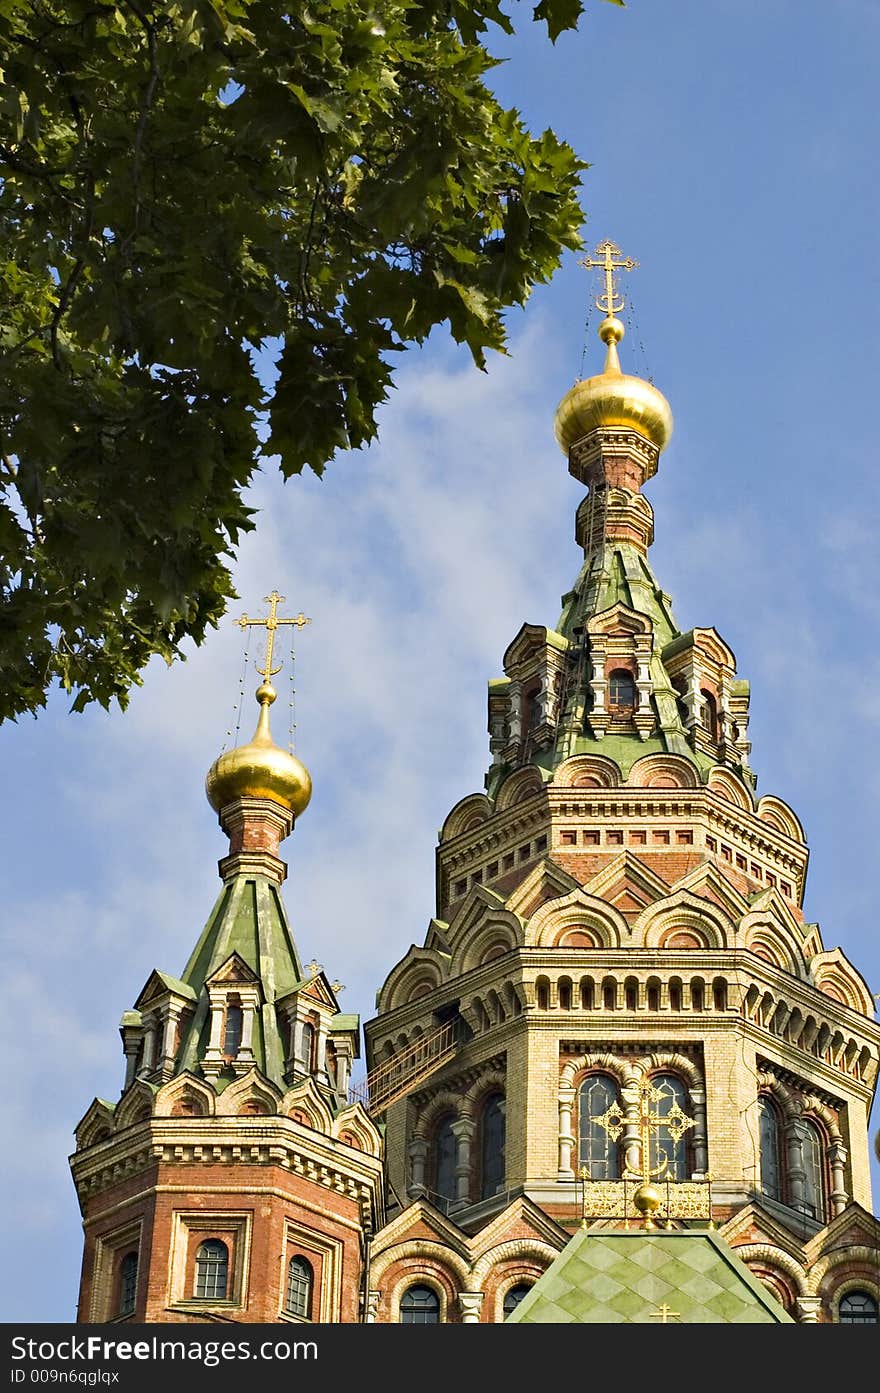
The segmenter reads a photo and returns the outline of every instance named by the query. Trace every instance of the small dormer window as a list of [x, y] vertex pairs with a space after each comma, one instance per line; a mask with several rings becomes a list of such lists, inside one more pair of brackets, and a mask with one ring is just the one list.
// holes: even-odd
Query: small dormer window
[[636, 706], [636, 688], [633, 676], [627, 669], [616, 669], [609, 674], [609, 705], [612, 709], [623, 710], [634, 710]]
[[302, 1029], [301, 1046], [301, 1058], [304, 1069], [311, 1073], [314, 1067], [315, 1029], [313, 1023], [305, 1022]]
[[236, 1003], [227, 1004], [224, 1037], [224, 1053], [227, 1058], [235, 1058], [238, 1054], [241, 1046], [243, 1023], [243, 1011], [241, 1006]]
[[700, 697], [700, 722], [702, 727], [713, 741], [717, 739], [717, 704], [714, 696], [707, 690], [701, 688]]

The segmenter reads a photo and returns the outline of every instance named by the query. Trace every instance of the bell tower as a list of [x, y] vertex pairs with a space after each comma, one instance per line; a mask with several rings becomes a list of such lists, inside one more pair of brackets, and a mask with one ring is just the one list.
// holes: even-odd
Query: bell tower
[[555, 434], [571, 474], [586, 487], [574, 528], [584, 558], [554, 626], [526, 622], [512, 640], [488, 692], [490, 765], [483, 790], [464, 797], [447, 815], [437, 847], [437, 906], [426, 936], [389, 972], [367, 1031], [371, 1111], [386, 1118], [389, 1226], [373, 1245], [371, 1291], [376, 1320], [401, 1320], [419, 1256], [419, 1288], [434, 1293], [436, 1319], [503, 1320], [578, 1229], [704, 1229], [721, 1235], [792, 1320], [844, 1321], [853, 1302], [876, 1314], [880, 1297], [880, 1226], [870, 1210], [868, 1115], [880, 1064], [880, 1037], [869, 987], [839, 948], [828, 949], [803, 910], [808, 848], [798, 816], [778, 795], [758, 792], [748, 732], [750, 690], [729, 644], [712, 625], [682, 630], [648, 560], [655, 520], [645, 492], [673, 431], [670, 406], [654, 384], [623, 372], [618, 351], [624, 335], [617, 275], [636, 265], [608, 241], [582, 264], [603, 274], [602, 371], [571, 386], [556, 409]]
[[347, 1096], [352, 1062], [359, 1054], [359, 1018], [339, 1010], [339, 983], [330, 981], [318, 963], [302, 964], [280, 892], [287, 870], [278, 850], [309, 803], [312, 781], [303, 763], [274, 743], [270, 729], [273, 641], [278, 625], [309, 622], [277, 615], [282, 598], [273, 590], [266, 619], [238, 621], [243, 627], [259, 623], [267, 629], [266, 657], [257, 694], [259, 717], [253, 739], [218, 756], [207, 775], [207, 795], [230, 845], [220, 863], [220, 895], [180, 977], [154, 970], [120, 1024], [125, 1072], [118, 1101], [94, 1100], [76, 1129], [76, 1150], [70, 1161], [85, 1232], [78, 1318], [82, 1321], [358, 1321], [363, 1315], [362, 1271], [368, 1236], [381, 1225], [384, 1209], [380, 1135], [372, 1118]]

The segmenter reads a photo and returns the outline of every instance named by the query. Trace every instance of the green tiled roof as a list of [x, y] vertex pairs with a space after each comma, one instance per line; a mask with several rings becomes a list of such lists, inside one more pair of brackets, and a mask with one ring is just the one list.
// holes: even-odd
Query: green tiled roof
[[736, 1255], [734, 1250], [714, 1232], [702, 1230], [660, 1231], [587, 1230], [578, 1232], [509, 1317], [510, 1323], [661, 1323], [660, 1306], [669, 1307], [668, 1323], [792, 1323], [791, 1318]]

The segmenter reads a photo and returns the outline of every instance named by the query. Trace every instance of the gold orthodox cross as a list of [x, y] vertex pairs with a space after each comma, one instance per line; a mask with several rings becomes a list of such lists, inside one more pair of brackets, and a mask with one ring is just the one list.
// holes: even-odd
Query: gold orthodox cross
[[680, 1313], [673, 1311], [665, 1302], [655, 1311], [650, 1313], [650, 1318], [654, 1319], [658, 1319], [663, 1323], [669, 1323], [670, 1318], [674, 1320], [680, 1319]]
[[[643, 1077], [639, 1083], [637, 1128], [640, 1147], [640, 1166], [639, 1177], [642, 1187], [647, 1187], [652, 1179], [662, 1176], [669, 1166], [669, 1154], [659, 1144], [659, 1131], [664, 1127], [673, 1142], [678, 1142], [686, 1130], [695, 1126], [695, 1120], [686, 1115], [675, 1099], [664, 1114], [652, 1109], [652, 1105], [659, 1104], [666, 1095], [654, 1086], [649, 1077]], [[601, 1116], [591, 1118], [591, 1121], [605, 1130], [613, 1143], [620, 1137], [627, 1123], [627, 1116], [616, 1100]], [[587, 1172], [585, 1167], [580, 1170], [584, 1183], [584, 1226], [586, 1226], [587, 1191], [586, 1186]], [[651, 1141], [657, 1135], [657, 1165], [651, 1165]], [[646, 1227], [654, 1227], [649, 1215], [646, 1220]]]
[[273, 589], [272, 593], [264, 599], [270, 608], [267, 618], [251, 618], [245, 614], [239, 619], [235, 621], [242, 630], [252, 626], [264, 626], [267, 631], [266, 652], [264, 666], [256, 669], [267, 682], [280, 670], [280, 666], [272, 668], [272, 663], [275, 635], [276, 630], [282, 625], [292, 625], [300, 628], [312, 621], [301, 612], [296, 617], [277, 617], [277, 606], [286, 599]]
[[637, 268], [639, 263], [630, 257], [624, 258], [619, 249], [614, 243], [607, 239], [597, 247], [594, 256], [581, 259], [578, 264], [589, 270], [595, 268], [603, 270], [605, 278], [605, 293], [597, 298], [595, 302], [597, 308], [605, 312], [608, 317], [614, 316], [624, 308], [625, 302], [623, 298], [619, 297], [614, 278], [614, 272], [620, 270], [630, 271]]

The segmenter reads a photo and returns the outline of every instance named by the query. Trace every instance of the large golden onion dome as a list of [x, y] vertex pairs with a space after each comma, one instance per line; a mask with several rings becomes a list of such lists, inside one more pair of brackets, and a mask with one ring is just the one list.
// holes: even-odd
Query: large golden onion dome
[[275, 688], [265, 680], [257, 689], [256, 696], [261, 708], [256, 730], [250, 742], [221, 754], [211, 766], [206, 779], [206, 793], [209, 802], [216, 812], [237, 798], [269, 798], [298, 815], [304, 811], [311, 797], [312, 785], [309, 772], [299, 759], [276, 746], [270, 732], [269, 708], [276, 698]]
[[572, 445], [597, 428], [604, 426], [631, 429], [646, 437], [661, 451], [671, 438], [673, 423], [671, 410], [664, 396], [647, 380], [622, 374], [616, 347], [625, 334], [623, 322], [609, 314], [599, 327], [599, 336], [607, 346], [606, 362], [601, 374], [579, 381], [564, 395], [557, 409], [554, 424], [555, 437], [566, 456]]

